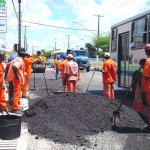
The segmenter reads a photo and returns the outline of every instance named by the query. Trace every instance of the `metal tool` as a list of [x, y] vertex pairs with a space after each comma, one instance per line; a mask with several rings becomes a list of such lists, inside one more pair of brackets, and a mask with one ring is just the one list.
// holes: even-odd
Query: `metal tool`
[[90, 86], [94, 75], [96, 70], [94, 69], [93, 73], [90, 80], [86, 90], [86, 94]]
[[129, 94], [130, 90], [137, 78], [139, 74], [142, 67], [141, 65], [137, 72], [131, 84], [123, 98], [123, 101], [122, 99], [121, 103], [116, 111], [113, 111], [113, 116], [112, 121], [114, 126], [116, 126], [116, 122], [119, 122], [120, 120], [120, 112], [119, 112], [126, 99], [128, 94]]
[[[47, 93], [49, 97], [48, 87], [47, 89], [47, 84], [45, 76], [44, 69], [42, 69], [43, 73], [43, 75], [44, 79], [47, 92]], [[41, 62], [41, 66], [42, 68], [42, 64]]]
[[34, 64], [35, 66], [33, 72], [34, 70], [34, 87], [29, 89], [31, 90], [35, 90], [35, 78], [36, 66], [36, 61]]

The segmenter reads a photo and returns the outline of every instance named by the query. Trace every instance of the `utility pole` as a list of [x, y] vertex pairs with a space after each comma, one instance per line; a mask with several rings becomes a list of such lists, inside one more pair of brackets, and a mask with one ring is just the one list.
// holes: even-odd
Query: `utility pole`
[[[96, 15], [93, 15], [98, 17], [98, 31], [97, 36], [100, 37], [100, 18], [105, 16], [101, 16], [100, 14]], [[97, 53], [96, 57], [97, 67], [98, 65], [98, 52], [99, 48], [97, 46]]]
[[18, 50], [20, 50], [21, 46], [21, 0], [18, 0], [19, 6], [19, 12], [18, 25]]
[[24, 48], [26, 52], [27, 49], [27, 43], [26, 32], [26, 27], [30, 27], [28, 26], [22, 26], [25, 27], [25, 29], [24, 33], [25, 31], [24, 36]]
[[68, 37], [68, 51], [70, 47], [70, 36], [72, 35], [67, 35]]
[[100, 18], [105, 16], [101, 16], [100, 14], [96, 15], [93, 15], [98, 17], [98, 34], [96, 35], [100, 36]]

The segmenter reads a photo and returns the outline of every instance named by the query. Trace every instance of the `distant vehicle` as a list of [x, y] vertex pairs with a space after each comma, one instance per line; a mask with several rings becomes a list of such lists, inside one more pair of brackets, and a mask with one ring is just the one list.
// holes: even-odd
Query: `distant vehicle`
[[78, 64], [79, 68], [79, 69], [83, 70], [81, 69], [86, 69], [87, 72], [91, 71], [90, 70], [90, 63], [88, 55], [88, 51], [86, 50], [67, 50], [67, 53], [71, 53], [73, 55], [74, 59]]
[[[149, 10], [135, 16], [125, 20], [112, 26], [111, 29], [111, 33], [110, 50], [111, 58], [116, 61], [117, 65], [117, 71], [118, 75], [117, 82], [118, 87], [129, 87], [134, 79], [136, 73], [140, 66], [139, 65], [139, 60], [143, 58], [144, 58], [148, 57], [146, 56], [143, 48], [146, 43], [150, 43], [150, 10]], [[133, 92], [135, 89], [135, 84], [133, 84], [132, 89]]]
[[63, 55], [66, 55], [67, 51], [65, 50], [59, 50], [52, 52], [50, 57], [51, 58], [47, 60], [49, 65], [53, 67], [54, 67], [54, 61], [56, 57], [60, 57], [59, 58], [61, 61], [63, 59]]

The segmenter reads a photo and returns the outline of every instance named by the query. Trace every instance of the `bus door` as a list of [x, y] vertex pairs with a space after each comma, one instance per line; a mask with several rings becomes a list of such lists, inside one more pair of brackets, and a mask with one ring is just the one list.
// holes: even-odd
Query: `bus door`
[[119, 35], [118, 52], [118, 82], [119, 86], [124, 87], [128, 87], [129, 83], [129, 60], [128, 62], [129, 56], [129, 32], [125, 33]]

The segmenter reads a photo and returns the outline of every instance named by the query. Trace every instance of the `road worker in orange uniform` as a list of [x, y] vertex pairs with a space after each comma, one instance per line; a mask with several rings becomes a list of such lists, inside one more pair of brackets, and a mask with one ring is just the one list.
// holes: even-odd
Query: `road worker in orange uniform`
[[28, 94], [27, 96], [27, 93], [29, 89], [29, 80], [32, 74], [32, 64], [37, 60], [35, 58], [31, 57], [30, 56], [28, 53], [27, 55], [24, 59], [25, 69], [25, 81], [22, 87], [22, 96], [23, 98], [27, 98]]
[[65, 71], [66, 65], [68, 61], [66, 58], [65, 54], [63, 57], [63, 59], [60, 63], [60, 69], [61, 73], [62, 83], [64, 91], [67, 91], [67, 85], [64, 84]]
[[77, 88], [76, 83], [79, 79], [80, 78], [80, 74], [79, 70], [78, 65], [73, 59], [73, 55], [72, 54], [68, 54], [67, 57], [68, 62], [67, 62], [65, 70], [64, 85], [67, 85], [68, 91], [75, 92], [77, 92]]
[[25, 68], [23, 59], [24, 59], [27, 54], [24, 49], [25, 48], [21, 48], [18, 52], [18, 57], [12, 61], [9, 68], [10, 68], [8, 72], [8, 75], [7, 76], [9, 81], [11, 80], [13, 84], [14, 87], [13, 98], [12, 113], [15, 113], [20, 114], [21, 112], [20, 110], [19, 112], [20, 99], [22, 84], [23, 86], [25, 79], [24, 81]]
[[103, 88], [104, 96], [110, 99], [114, 99], [114, 89], [113, 85], [116, 80], [116, 63], [111, 59], [110, 58], [110, 53], [106, 52], [105, 51], [104, 58], [105, 60], [104, 61], [102, 69], [100, 70], [102, 73], [103, 84]]
[[60, 63], [59, 56], [58, 58], [57, 56], [54, 62], [54, 70], [56, 70], [55, 77], [57, 81], [59, 79], [59, 75]]
[[144, 93], [147, 105], [148, 105], [148, 128], [150, 131], [150, 44], [146, 44], [144, 48], [145, 50], [145, 52], [148, 58], [147, 58], [145, 63], [144, 66], [142, 74], [142, 79], [141, 86], [142, 90]]
[[5, 69], [2, 63], [5, 59], [5, 56], [3, 52], [0, 52], [0, 107], [2, 108], [0, 108], [2, 111], [3, 114], [5, 112], [3, 111], [8, 111], [8, 110], [5, 99], [4, 86], [4, 79]]

